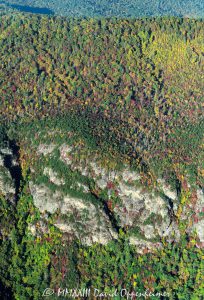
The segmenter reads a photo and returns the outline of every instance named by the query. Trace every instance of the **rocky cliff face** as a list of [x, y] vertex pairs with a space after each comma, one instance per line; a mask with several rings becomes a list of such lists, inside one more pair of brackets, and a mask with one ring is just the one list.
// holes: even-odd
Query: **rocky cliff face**
[[[204, 196], [202, 189], [198, 189], [192, 193], [190, 186], [184, 191], [180, 189], [175, 190], [162, 179], [157, 179], [151, 189], [144, 184], [144, 174], [140, 174], [128, 164], [119, 167], [111, 165], [111, 160], [105, 164], [96, 153], [88, 150], [83, 143], [71, 143], [54, 144], [56, 143], [32, 145], [32, 155], [35, 159], [30, 167], [29, 188], [34, 204], [41, 214], [41, 221], [37, 229], [35, 224], [28, 224], [32, 235], [36, 235], [47, 230], [45, 224], [47, 214], [53, 216], [55, 226], [59, 228], [66, 238], [73, 239], [78, 238], [84, 245], [90, 245], [96, 242], [106, 244], [113, 239], [117, 239], [120, 229], [124, 230], [128, 235], [131, 244], [137, 245], [138, 252], [148, 249], [161, 246], [160, 240], [165, 236], [169, 242], [180, 240], [181, 221], [185, 226], [185, 230], [191, 233], [196, 232], [199, 247], [204, 244], [203, 228], [204, 224], [203, 214]], [[0, 192], [9, 199], [15, 199], [16, 195], [15, 179], [12, 174], [11, 170], [17, 163], [15, 156], [11, 149], [7, 148], [0, 151]], [[11, 162], [6, 164], [6, 159]]]
[[13, 152], [11, 148], [7, 147], [4, 147], [0, 149], [0, 195], [4, 196], [7, 199], [13, 202], [15, 199], [16, 192], [15, 181], [11, 170], [17, 166], [17, 162]]
[[[87, 150], [83, 144], [56, 144], [41, 144], [33, 147], [33, 155], [36, 161], [31, 167], [29, 186], [34, 204], [41, 214], [42, 219], [38, 228], [32, 222], [29, 226], [30, 231], [34, 235], [47, 230], [44, 222], [47, 214], [53, 215], [55, 226], [59, 228], [64, 235], [70, 239], [78, 238], [84, 245], [90, 245], [96, 242], [106, 244], [110, 241], [118, 238], [119, 229], [125, 230], [129, 236], [130, 243], [138, 246], [138, 253], [143, 250], [161, 246], [160, 240], [165, 237], [170, 241], [178, 241], [180, 237], [180, 221], [185, 224], [187, 233], [197, 233], [197, 241], [199, 246], [204, 245], [204, 221], [203, 216], [204, 198], [203, 189], [194, 190], [190, 201], [191, 189], [189, 185], [184, 193], [180, 189], [174, 190], [162, 179], [157, 179], [152, 188], [147, 188], [143, 183], [143, 175], [134, 170], [127, 164], [119, 167], [111, 166], [110, 160], [105, 166], [97, 154]], [[16, 198], [16, 179], [14, 175], [14, 170], [18, 165], [17, 159], [11, 148], [5, 147], [0, 150], [0, 193], [5, 197], [13, 202]]]

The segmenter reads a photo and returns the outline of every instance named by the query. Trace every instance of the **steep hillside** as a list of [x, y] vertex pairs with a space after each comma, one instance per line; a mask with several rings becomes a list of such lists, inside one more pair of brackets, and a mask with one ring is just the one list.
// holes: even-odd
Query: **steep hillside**
[[56, 299], [61, 289], [67, 288], [62, 295], [71, 299], [86, 288], [84, 299], [93, 299], [101, 291], [116, 299], [135, 297], [137, 292], [143, 297], [153, 292], [155, 299], [202, 299], [204, 290], [202, 270], [203, 266], [204, 228], [204, 195], [203, 191], [204, 167], [203, 137], [204, 127], [203, 108], [204, 64], [204, 21], [178, 18], [126, 19], [71, 19], [42, 16], [14, 14], [1, 16], [0, 29], [0, 122], [0, 296], [4, 299], [41, 299], [43, 293], [50, 293], [50, 299]]
[[83, 136], [87, 131], [97, 145], [110, 151], [119, 152], [128, 159], [138, 159], [139, 164], [150, 166], [154, 173], [163, 172], [171, 166], [175, 169], [179, 165], [182, 172], [190, 174], [191, 180], [202, 185], [202, 179], [203, 103], [203, 92], [204, 50], [203, 37], [204, 33], [202, 21], [177, 19], [127, 20], [69, 20], [56, 18], [16, 16], [12, 17], [4, 16], [1, 19], [1, 38], [0, 43], [1, 59], [0, 74], [1, 80], [0, 85], [1, 97], [0, 110], [2, 120], [20, 122], [36, 118], [51, 116], [60, 119], [60, 116], [72, 113], [73, 125], [81, 130]]

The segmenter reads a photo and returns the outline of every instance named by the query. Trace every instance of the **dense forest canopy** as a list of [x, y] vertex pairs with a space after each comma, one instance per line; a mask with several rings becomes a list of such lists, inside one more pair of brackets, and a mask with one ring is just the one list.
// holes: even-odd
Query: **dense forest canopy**
[[[188, 220], [191, 225], [203, 219], [203, 207], [194, 212], [192, 206], [196, 199], [195, 193], [199, 190], [202, 196], [204, 174], [203, 145], [204, 122], [203, 118], [204, 24], [202, 19], [171, 17], [136, 19], [75, 18], [69, 19], [60, 17], [18, 13], [12, 14], [2, 14], [0, 18], [0, 169], [4, 176], [0, 183], [12, 178], [16, 188], [9, 186], [15, 197], [12, 206], [6, 193], [0, 195], [0, 299], [41, 299], [43, 291], [49, 287], [55, 292], [56, 288], [83, 288], [96, 287], [109, 293], [114, 293], [115, 288], [160, 293], [168, 292], [168, 299], [200, 299], [204, 296], [203, 275], [203, 249], [195, 234], [189, 233]], [[115, 204], [110, 202], [106, 192], [99, 197], [92, 178], [87, 178], [56, 157], [61, 153], [59, 149], [46, 157], [44, 146], [58, 145], [62, 151], [68, 141], [80, 149], [85, 145], [93, 158], [93, 153], [97, 153], [100, 158], [105, 154], [106, 161], [128, 164], [140, 174], [143, 191], [150, 190], [160, 177], [178, 189], [178, 211], [172, 217], [178, 226], [180, 239], [175, 241], [160, 240], [163, 247], [150, 254], [146, 248], [142, 255], [137, 253], [137, 246], [129, 244], [128, 228], [118, 228], [118, 238], [105, 245], [97, 244], [86, 246], [79, 240], [66, 239], [54, 224], [60, 214], [41, 213], [34, 203], [30, 182], [36, 178], [39, 184], [46, 183], [52, 187], [50, 199], [55, 190], [43, 172], [45, 166], [54, 168], [65, 177], [65, 184], [56, 188], [70, 192], [70, 185], [80, 179], [83, 184], [89, 182], [92, 199], [99, 205], [105, 204], [110, 213]], [[30, 7], [35, 6], [36, 12], [41, 13], [40, 8], [54, 9], [55, 1], [0, 1], [2, 6], [10, 8], [30, 12]], [[192, 14], [202, 13], [202, 2], [193, 2], [198, 10], [191, 10]], [[111, 196], [118, 200], [113, 182], [108, 182], [107, 189], [113, 190]], [[110, 11], [104, 11], [103, 0], [96, 15], [109, 15]], [[117, 15], [121, 15], [121, 1], [108, 1], [119, 8]], [[128, 10], [123, 14], [128, 16], [137, 1], [133, 1]], [[82, 2], [88, 9], [93, 1]], [[187, 220], [182, 218], [183, 211], [189, 213]], [[44, 149], [40, 159], [38, 150], [40, 146]], [[86, 16], [85, 8], [81, 5], [81, 14]], [[146, 225], [150, 225], [155, 216], [151, 216]], [[76, 161], [82, 159], [73, 151]], [[149, 10], [146, 0], [142, 3]], [[69, 4], [77, 7], [76, 1]], [[30, 233], [36, 229], [37, 235]], [[49, 299], [57, 299], [54, 294]], [[96, 13], [91, 9], [90, 14]]]
[[[0, 69], [0, 88], [1, 94], [0, 111], [2, 120], [15, 121], [66, 114], [71, 112], [77, 114], [77, 119], [86, 120], [89, 132], [94, 136], [98, 144], [107, 145], [131, 157], [138, 158], [141, 163], [146, 165], [159, 163], [164, 170], [167, 165], [175, 166], [181, 163], [184, 168], [183, 172], [190, 172], [194, 181], [202, 185], [202, 176], [203, 102], [204, 46], [203, 42], [204, 30], [203, 21], [177, 18], [165, 18], [134, 20], [118, 19], [66, 19], [55, 17], [45, 17], [21, 15], [1, 16], [0, 41], [1, 64]], [[157, 165], [154, 170], [159, 170]]]
[[46, 0], [4, 0], [0, 2], [0, 6], [7, 11], [9, 10], [27, 12], [46, 14], [52, 14], [73, 17], [123, 17], [121, 18], [130, 17], [142, 17], [147, 16], [151, 17], [156, 16], [178, 16], [195, 18], [204, 16], [204, 6], [202, 0], [152, 0], [127, 0], [129, 1], [121, 0], [73, 0], [64, 0], [60, 1]]

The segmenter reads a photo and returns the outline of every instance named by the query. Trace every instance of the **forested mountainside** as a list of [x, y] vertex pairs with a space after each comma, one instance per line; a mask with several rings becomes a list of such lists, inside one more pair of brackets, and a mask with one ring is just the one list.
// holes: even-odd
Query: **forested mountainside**
[[18, 11], [42, 14], [52, 14], [64, 16], [75, 17], [144, 17], [173, 16], [197, 18], [204, 16], [204, 6], [202, 0], [143, 0], [145, 1], [137, 0], [81, 0], [54, 0], [2, 0], [0, 3], [0, 9], [12, 12]]
[[13, 17], [3, 16], [1, 20], [1, 33], [0, 50], [1, 58], [0, 75], [1, 79], [0, 86], [1, 96], [0, 111], [2, 119], [16, 122], [36, 118], [61, 115], [71, 111], [77, 115], [77, 128], [81, 119], [86, 119], [87, 130], [83, 122], [81, 130], [86, 130], [94, 136], [96, 143], [112, 148], [117, 149], [130, 158], [134, 157], [147, 165], [151, 165], [155, 172], [167, 170], [167, 165], [182, 166], [182, 172], [190, 172], [192, 181], [202, 184], [202, 170], [203, 96], [204, 46], [203, 42], [204, 30], [202, 21], [175, 19], [131, 20], [71, 20], [52, 18], [32, 16]]
[[[92, 289], [85, 299], [94, 299], [95, 289], [111, 294], [115, 292], [115, 299], [121, 299], [123, 293], [141, 293], [141, 299], [147, 293], [153, 292], [155, 299], [201, 299], [204, 295], [203, 275], [204, 219], [204, 203], [203, 186], [204, 168], [203, 135], [204, 129], [203, 108], [204, 62], [204, 21], [185, 18], [119, 19], [75, 19], [21, 14], [1, 15], [0, 30], [0, 116], [1, 120], [0, 137], [0, 263], [0, 296], [4, 299], [41, 299], [44, 290], [50, 287], [50, 299], [57, 299], [58, 289], [85, 288]], [[73, 295], [65, 295], [71, 299]]]

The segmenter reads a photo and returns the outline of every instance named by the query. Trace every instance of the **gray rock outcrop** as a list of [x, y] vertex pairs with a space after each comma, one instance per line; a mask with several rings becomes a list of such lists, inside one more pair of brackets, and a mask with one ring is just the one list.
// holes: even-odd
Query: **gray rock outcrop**
[[[43, 171], [43, 175], [47, 177], [49, 184], [53, 185], [51, 188], [45, 184], [37, 184], [31, 181], [30, 184], [30, 190], [36, 207], [43, 213], [48, 212], [52, 214], [59, 213], [55, 226], [59, 228], [62, 232], [74, 237], [80, 239], [83, 244], [90, 245], [95, 242], [105, 244], [113, 239], [117, 238], [119, 228], [128, 230], [130, 239], [130, 243], [138, 246], [138, 251], [160, 247], [160, 242], [161, 238], [166, 237], [169, 242], [175, 241], [179, 241], [180, 235], [178, 224], [175, 217], [179, 206], [179, 196], [177, 191], [172, 189], [163, 179], [158, 179], [156, 185], [153, 189], [145, 189], [141, 182], [141, 176], [137, 171], [133, 170], [127, 165], [119, 169], [109, 168], [105, 168], [97, 157], [88, 153], [83, 157], [75, 145], [71, 145], [63, 144], [58, 146], [54, 144], [48, 145], [43, 144], [38, 147], [37, 151], [38, 155], [51, 156], [54, 150], [58, 150], [59, 155], [58, 160], [68, 168], [63, 175], [59, 175], [56, 170], [45, 165]], [[196, 231], [201, 242], [204, 242], [203, 229], [203, 218], [198, 218], [191, 229]], [[76, 173], [92, 182], [90, 186], [81, 182], [76, 182], [69, 187], [69, 181], [67, 176], [73, 177]], [[199, 190], [197, 205], [197, 211], [203, 211], [203, 193]], [[81, 192], [84, 197], [70, 195], [66, 190], [74, 189]], [[86, 195], [91, 197], [95, 197], [99, 204], [97, 205], [86, 199]], [[188, 215], [184, 213], [184, 217], [188, 219]]]
[[15, 184], [10, 171], [6, 163], [6, 160], [8, 157], [11, 162], [11, 166], [16, 164], [16, 160], [15, 160], [11, 149], [7, 147], [0, 149], [0, 195], [2, 194], [4, 197], [12, 202], [14, 199], [16, 191], [15, 186]]

